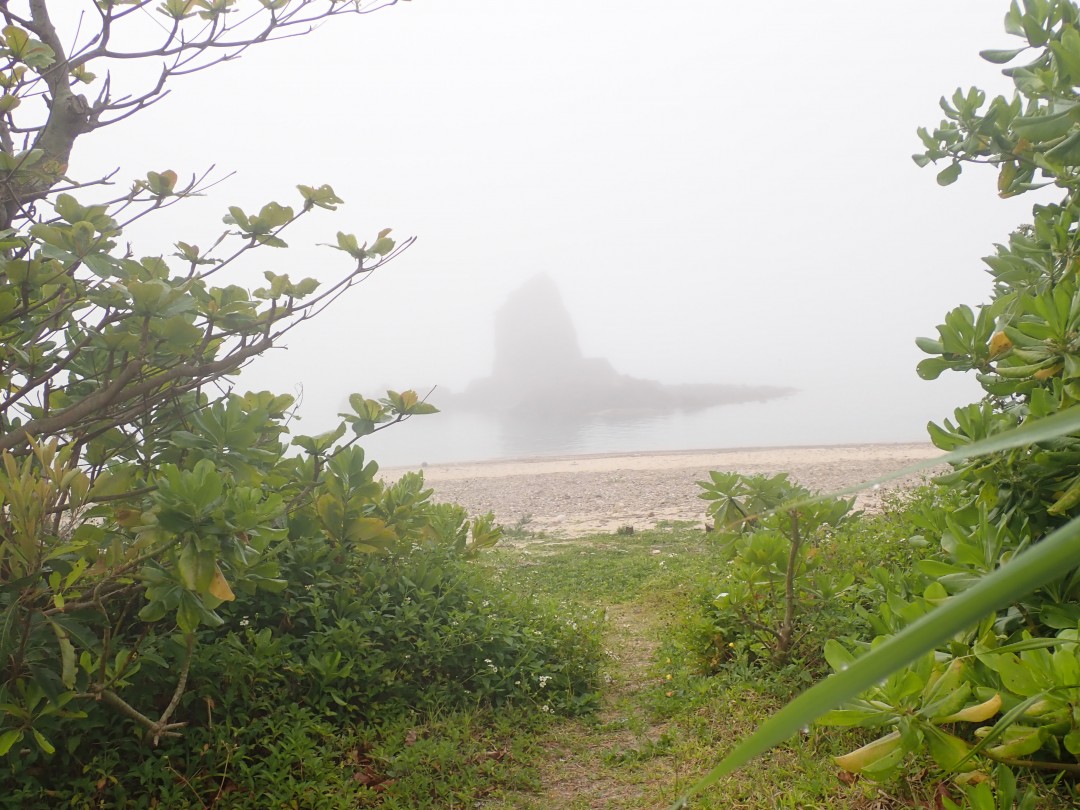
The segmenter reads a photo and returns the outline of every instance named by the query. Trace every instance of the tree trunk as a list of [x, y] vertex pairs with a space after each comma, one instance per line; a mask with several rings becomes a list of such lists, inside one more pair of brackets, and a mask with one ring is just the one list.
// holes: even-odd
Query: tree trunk
[[779, 661], [786, 658], [792, 644], [795, 614], [795, 580], [798, 555], [801, 543], [797, 511], [792, 509], [789, 513], [791, 521], [790, 546], [785, 580], [784, 611], [784, 616], [777, 642], [776, 654]]

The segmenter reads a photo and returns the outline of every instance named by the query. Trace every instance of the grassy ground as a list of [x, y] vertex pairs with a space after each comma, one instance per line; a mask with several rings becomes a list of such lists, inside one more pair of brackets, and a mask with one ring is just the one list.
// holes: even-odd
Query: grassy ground
[[[549, 808], [630, 810], [668, 807], [733, 744], [784, 702], [794, 686], [775, 680], [760, 684], [737, 678], [700, 678], [667, 645], [687, 604], [695, 581], [719, 565], [700, 529], [674, 526], [648, 532], [591, 536], [569, 541], [522, 536], [487, 557], [502, 579], [523, 594], [539, 592], [606, 611], [606, 647], [609, 657], [603, 706], [595, 715], [581, 720], [559, 720], [540, 732], [530, 732], [533, 742], [517, 764], [535, 776], [519, 783], [530, 787], [498, 790], [479, 805], [487, 810], [545, 810]], [[870, 808], [911, 807], [868, 783], [847, 784], [828, 756], [854, 747], [858, 739], [835, 731], [816, 731], [725, 781], [694, 802], [694, 808]]]

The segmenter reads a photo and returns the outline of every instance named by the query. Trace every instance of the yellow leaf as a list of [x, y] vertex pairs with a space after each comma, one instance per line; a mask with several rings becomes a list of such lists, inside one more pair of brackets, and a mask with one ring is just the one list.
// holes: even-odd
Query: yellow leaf
[[889, 755], [901, 744], [901, 734], [895, 731], [845, 755], [834, 758], [835, 763], [846, 771], [857, 772]]
[[1009, 337], [1002, 331], [997, 331], [992, 336], [989, 343], [989, 358], [993, 360], [1001, 356], [1013, 348], [1013, 344]]
[[215, 566], [215, 572], [212, 580], [208, 588], [209, 593], [216, 598], [222, 601], [231, 601], [235, 600], [235, 595], [221, 571], [219, 567]]
[[1001, 694], [996, 694], [983, 703], [968, 707], [940, 719], [936, 722], [943, 723], [966, 722], [982, 722], [988, 720], [999, 712], [1002, 704]]

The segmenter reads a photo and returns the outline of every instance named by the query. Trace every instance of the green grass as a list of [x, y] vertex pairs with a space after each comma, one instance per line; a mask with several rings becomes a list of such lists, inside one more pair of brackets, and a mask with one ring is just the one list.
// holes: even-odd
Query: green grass
[[[503, 810], [661, 810], [671, 805], [725, 754], [806, 685], [818, 662], [796, 662], [778, 670], [734, 659], [724, 663], [716, 674], [704, 675], [692, 622], [700, 610], [701, 593], [710, 594], [726, 565], [715, 544], [698, 528], [676, 524], [630, 534], [604, 534], [564, 540], [533, 534], [485, 553], [478, 562], [525, 604], [537, 604], [532, 597], [557, 603], [557, 620], [584, 634], [597, 633], [594, 616], [603, 615], [604, 683], [596, 711], [575, 717], [556, 716], [540, 701], [509, 709], [466, 708], [400, 717], [349, 729], [320, 739], [306, 762], [324, 798], [296, 794], [291, 807], [326, 806], [331, 794], [339, 806], [393, 810], [424, 808]], [[815, 728], [734, 774], [693, 801], [694, 810], [774, 810], [778, 808], [849, 808], [867, 810], [934, 806], [935, 778], [916, 767], [905, 771], [906, 779], [886, 786], [844, 775], [830, 758], [867, 742], [873, 733]], [[912, 552], [902, 541], [910, 532], [899, 512], [870, 519], [856, 532], [837, 536], [823, 552], [839, 570], [863, 569], [875, 559], [894, 557], [904, 563]], [[229, 794], [210, 806], [229, 807]], [[238, 774], [224, 773], [220, 780], [225, 786]], [[274, 789], [275, 802], [287, 794]]]
[[[606, 647], [610, 655], [604, 707], [593, 717], [557, 723], [525, 764], [539, 774], [540, 790], [501, 789], [481, 804], [488, 810], [542, 810], [546, 808], [631, 810], [666, 807], [715, 762], [719, 754], [775, 710], [795, 686], [775, 683], [739, 683], [736, 678], [704, 677], [693, 672], [688, 658], [671, 649], [672, 638], [702, 580], [714, 578], [723, 562], [700, 529], [673, 526], [627, 535], [595, 535], [568, 542], [537, 538], [525, 548], [496, 550], [486, 560], [510, 586], [591, 607], [602, 606], [607, 612]], [[854, 735], [816, 733], [759, 764], [753, 772], [736, 775], [694, 804], [698, 808], [885, 807], [877, 788], [843, 783], [827, 755], [851, 749], [860, 739]]]
[[681, 529], [662, 529], [628, 535], [595, 535], [571, 541], [538, 538], [523, 548], [496, 548], [484, 559], [500, 573], [503, 583], [586, 605], [615, 604], [646, 597], [646, 592], [661, 593], [686, 586], [689, 576], [702, 573], [702, 565], [719, 564], [712, 557], [700, 531]]

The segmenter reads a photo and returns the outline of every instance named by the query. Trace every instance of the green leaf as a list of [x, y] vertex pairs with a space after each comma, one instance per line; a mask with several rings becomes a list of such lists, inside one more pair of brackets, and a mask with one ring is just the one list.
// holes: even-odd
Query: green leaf
[[955, 770], [959, 764], [964, 762], [970, 746], [962, 740], [935, 727], [930, 727], [925, 730], [925, 738], [933, 758], [940, 767], [947, 771]]
[[55, 747], [36, 729], [31, 729], [34, 738], [39, 748], [46, 754], [50, 755], [55, 753]]
[[15, 26], [10, 25], [3, 28], [3, 33], [7, 49], [16, 60], [35, 68], [46, 68], [55, 61], [55, 52], [41, 41], [31, 38], [27, 32]]
[[328, 245], [347, 253], [354, 258], [360, 260], [364, 258], [364, 251], [359, 245], [356, 235], [337, 232], [337, 245]]
[[1036, 114], [1029, 116], [1023, 116], [1013, 119], [1011, 130], [1016, 137], [1037, 143], [1056, 139], [1068, 133], [1075, 122], [1077, 110], [1074, 105], [1063, 110], [1047, 114]]
[[139, 617], [142, 621], [150, 623], [161, 620], [167, 614], [168, 608], [164, 600], [157, 599], [150, 602], [139, 611]]
[[332, 448], [333, 444], [345, 434], [346, 424], [342, 423], [333, 430], [314, 436], [299, 435], [293, 438], [292, 445], [300, 447], [312, 455], [322, 455]]
[[213, 578], [216, 568], [216, 560], [213, 552], [198, 550], [196, 542], [187, 542], [177, 558], [177, 572], [185, 588], [191, 591], [204, 592], [208, 589]]
[[189, 592], [183, 592], [178, 605], [176, 616], [177, 626], [185, 633], [192, 633], [198, 628], [203, 612], [203, 608], [196, 596]]
[[158, 12], [175, 20], [180, 20], [192, 16], [197, 5], [197, 0], [165, 0], [158, 8]]
[[1060, 40], [1050, 43], [1049, 47], [1054, 55], [1060, 73], [1064, 79], [1074, 84], [1080, 79], [1080, 33], [1071, 25], [1067, 25], [1062, 28]]
[[959, 177], [963, 168], [959, 161], [954, 161], [951, 165], [939, 172], [936, 179], [938, 184], [942, 186], [948, 186], [955, 182]]
[[234, 206], [229, 207], [229, 214], [222, 219], [227, 224], [235, 224], [243, 231], [247, 232], [251, 230], [251, 224], [249, 219], [241, 208]]
[[392, 251], [395, 246], [395, 241], [385, 236], [380, 236], [367, 251], [370, 254], [384, 256]]
[[67, 689], [74, 689], [76, 673], [75, 668], [75, 650], [66, 632], [57, 623], [50, 621], [60, 649], [62, 670], [61, 681]]
[[921, 379], [928, 380], [933, 380], [938, 378], [944, 371], [955, 367], [955, 363], [937, 357], [925, 359], [918, 364], [916, 368], [916, 372]]
[[835, 639], [830, 638], [826, 642], [824, 646], [823, 654], [827, 662], [834, 671], [841, 671], [847, 668], [850, 664], [854, 662], [854, 656], [840, 642]]
[[1045, 153], [1046, 160], [1065, 166], [1071, 166], [1080, 165], [1080, 131], [1075, 131], [1070, 134], [1061, 142]]
[[0, 734], [0, 756], [6, 755], [14, 745], [22, 740], [24, 735], [23, 730], [10, 729]]
[[264, 228], [268, 229], [276, 229], [288, 223], [294, 216], [294, 212], [292, 208], [288, 206], [283, 206], [275, 202], [270, 202], [263, 206], [257, 218], [258, 223]]
[[1023, 47], [1015, 49], [989, 49], [980, 51], [979, 54], [985, 60], [995, 64], [1003, 64], [1010, 61], [1029, 48]]
[[941, 341], [923, 337], [919, 337], [914, 340], [919, 349], [926, 353], [933, 355], [938, 355], [943, 354], [945, 350]]
[[[297, 187], [305, 201], [305, 210], [315, 206], [329, 210], [336, 210], [337, 206], [345, 202], [336, 195], [331, 186], [325, 184], [318, 187], [299, 185]], [[269, 0], [262, 0], [265, 6]], [[284, 0], [278, 1], [284, 3]]]
[[160, 173], [152, 171], [148, 172], [145, 185], [151, 193], [159, 197], [167, 196], [173, 192], [178, 178], [176, 172], [169, 170]]

